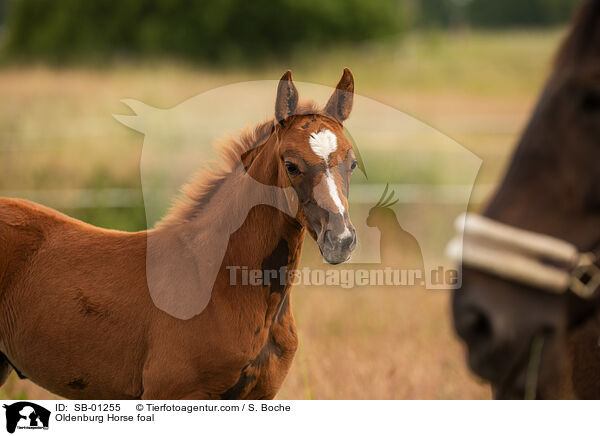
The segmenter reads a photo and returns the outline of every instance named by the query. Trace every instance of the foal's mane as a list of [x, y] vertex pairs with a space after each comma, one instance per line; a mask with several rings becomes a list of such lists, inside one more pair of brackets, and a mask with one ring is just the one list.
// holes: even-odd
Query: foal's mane
[[[214, 194], [224, 182], [229, 174], [241, 164], [242, 156], [247, 152], [267, 142], [276, 129], [274, 119], [271, 119], [256, 125], [245, 128], [237, 137], [231, 136], [217, 142], [217, 151], [220, 156], [218, 161], [206, 166], [193, 175], [188, 183], [181, 188], [181, 194], [175, 200], [165, 217], [156, 224], [156, 228], [179, 225], [189, 221], [196, 217], [203, 208], [207, 205]], [[324, 115], [321, 108], [311, 101], [304, 101], [299, 103], [294, 116], [309, 115]]]
[[570, 32], [562, 44], [557, 54], [555, 61], [555, 67], [558, 69], [566, 69], [571, 71], [583, 68], [584, 70], [593, 69], [597, 73], [600, 68], [600, 0], [588, 0], [578, 8], [572, 21]]

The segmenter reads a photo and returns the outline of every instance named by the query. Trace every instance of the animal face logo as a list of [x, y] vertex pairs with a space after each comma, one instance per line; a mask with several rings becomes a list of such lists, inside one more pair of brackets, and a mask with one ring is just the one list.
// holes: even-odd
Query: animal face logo
[[6, 418], [6, 429], [8, 433], [14, 433], [16, 429], [48, 429], [51, 412], [48, 410], [34, 403], [28, 402], [19, 402], [9, 405], [4, 405]]

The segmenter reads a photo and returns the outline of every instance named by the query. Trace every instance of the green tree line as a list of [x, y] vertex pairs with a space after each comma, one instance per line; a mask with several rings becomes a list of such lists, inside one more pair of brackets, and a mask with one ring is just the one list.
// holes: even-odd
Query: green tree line
[[578, 0], [253, 0], [0, 0], [0, 52], [7, 59], [39, 59], [61, 62], [82, 59], [108, 58], [123, 56], [170, 56], [209, 62], [231, 61], [248, 62], [270, 58], [281, 58], [303, 47], [316, 47], [355, 42], [398, 35], [414, 26], [429, 26], [442, 27], [458, 25], [485, 26], [526, 26], [555, 25], [567, 21]]

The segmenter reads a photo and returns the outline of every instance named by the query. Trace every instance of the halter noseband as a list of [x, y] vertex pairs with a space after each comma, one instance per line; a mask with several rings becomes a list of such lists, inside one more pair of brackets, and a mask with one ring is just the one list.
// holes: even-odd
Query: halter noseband
[[555, 294], [562, 294], [570, 291], [582, 298], [591, 299], [600, 287], [600, 269], [598, 265], [599, 257], [592, 252], [582, 253], [571, 243], [548, 235], [527, 231], [495, 221], [477, 214], [463, 214], [456, 219], [455, 224], [457, 235], [451, 240], [446, 249], [447, 256], [457, 262], [499, 277], [515, 281]]

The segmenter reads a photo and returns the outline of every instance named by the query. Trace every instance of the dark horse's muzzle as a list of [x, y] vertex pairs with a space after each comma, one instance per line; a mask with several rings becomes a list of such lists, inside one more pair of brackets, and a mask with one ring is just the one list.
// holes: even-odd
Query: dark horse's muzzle
[[540, 380], [541, 362], [542, 355], [548, 356], [550, 350], [555, 347], [559, 332], [565, 331], [564, 296], [541, 293], [538, 289], [527, 288], [495, 278], [477, 271], [465, 269], [463, 273], [463, 286], [454, 292], [452, 305], [455, 330], [468, 346], [468, 364], [475, 373], [491, 382], [494, 388], [496, 397], [516, 398], [537, 397], [537, 384]]
[[589, 253], [580, 253], [571, 243], [547, 236], [522, 230], [478, 216], [466, 216], [456, 221], [463, 240], [461, 258], [453, 256], [464, 264], [462, 288], [455, 291], [453, 299], [453, 311], [455, 330], [468, 346], [468, 362], [474, 372], [493, 383], [498, 397], [517, 398], [534, 398], [538, 396], [538, 385], [546, 379], [553, 377], [563, 364], [564, 354], [558, 349], [565, 346], [565, 337], [571, 326], [570, 301], [574, 299], [584, 300], [595, 293], [600, 279], [599, 271]]

